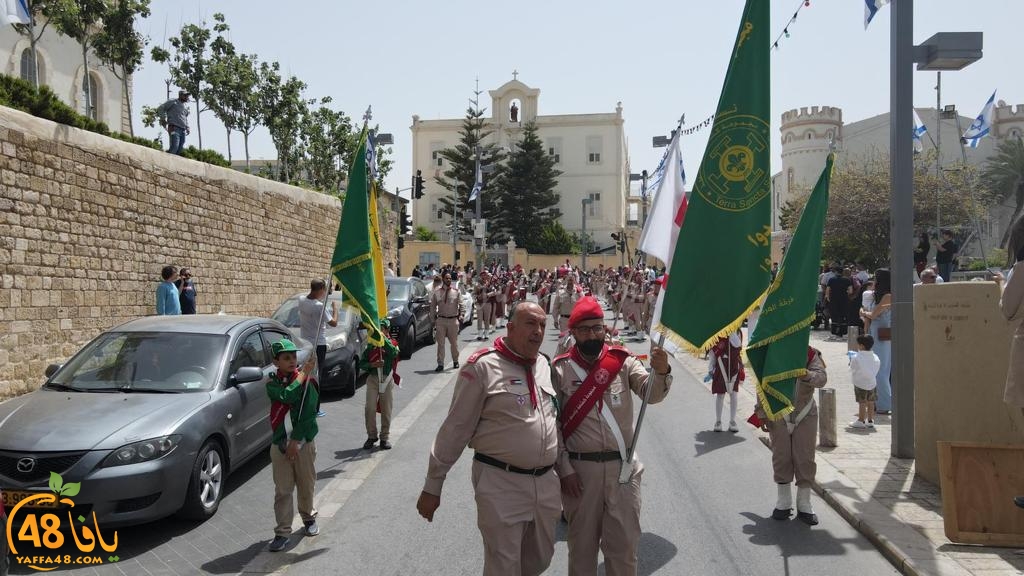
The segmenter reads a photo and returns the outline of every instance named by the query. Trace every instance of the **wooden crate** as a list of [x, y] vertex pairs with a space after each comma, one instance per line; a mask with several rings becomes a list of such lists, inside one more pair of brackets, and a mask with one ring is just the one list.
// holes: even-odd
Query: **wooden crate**
[[1024, 445], [1004, 445], [939, 441], [938, 446], [945, 533], [951, 542], [995, 546], [1024, 547], [1024, 510], [1014, 505], [1013, 496], [1024, 495]]

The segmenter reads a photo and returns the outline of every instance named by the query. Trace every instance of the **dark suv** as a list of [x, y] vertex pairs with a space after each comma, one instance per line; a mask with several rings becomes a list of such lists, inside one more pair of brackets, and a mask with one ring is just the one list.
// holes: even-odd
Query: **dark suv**
[[409, 359], [419, 341], [433, 342], [434, 325], [429, 312], [429, 292], [423, 281], [414, 277], [402, 278], [386, 277], [388, 314], [391, 336], [399, 342], [401, 359]]

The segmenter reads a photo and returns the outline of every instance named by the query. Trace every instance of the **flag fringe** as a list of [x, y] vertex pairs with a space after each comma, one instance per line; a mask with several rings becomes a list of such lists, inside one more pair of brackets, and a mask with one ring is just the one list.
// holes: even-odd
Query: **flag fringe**
[[788, 336], [801, 331], [811, 325], [814, 319], [815, 315], [813, 312], [810, 316], [794, 324], [788, 328], [776, 334], [769, 337], [747, 345], [746, 349], [756, 349], [776, 342]]
[[[343, 293], [343, 297], [349, 301], [347, 305], [359, 311], [361, 318], [365, 318], [370, 316], [369, 312], [363, 307], [359, 301], [349, 290], [345, 284], [341, 282], [336, 276], [331, 276], [334, 281], [341, 285], [341, 289]], [[367, 331], [367, 343], [376, 346], [383, 346], [385, 341], [383, 333], [378, 322], [377, 326], [372, 326]]]
[[[794, 410], [791, 399], [770, 384], [776, 382], [803, 377], [807, 372], [807, 368], [799, 368], [768, 376], [762, 380], [758, 380], [756, 388], [758, 393], [757, 396], [758, 402], [770, 420], [777, 420], [787, 415]], [[768, 400], [767, 395], [786, 405], [778, 411], [773, 411]]]
[[708, 340], [699, 346], [693, 344], [682, 337], [677, 335], [668, 328], [659, 323], [659, 328], [666, 330], [670, 339], [678, 345], [686, 349], [694, 355], [701, 355], [709, 351], [721, 337], [727, 337], [739, 329], [755, 308], [761, 304], [770, 290], [770, 285], [734, 320], [711, 336]]

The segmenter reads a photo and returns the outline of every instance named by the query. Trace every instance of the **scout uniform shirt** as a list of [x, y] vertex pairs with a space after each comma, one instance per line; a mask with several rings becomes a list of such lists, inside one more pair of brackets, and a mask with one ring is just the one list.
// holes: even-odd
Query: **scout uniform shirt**
[[447, 319], [456, 319], [461, 318], [461, 299], [459, 291], [452, 286], [446, 290], [442, 284], [441, 288], [436, 289], [432, 291], [430, 299], [430, 311], [434, 321], [436, 322], [438, 318]]
[[[440, 495], [447, 473], [456, 462], [467, 444], [477, 452], [518, 468], [529, 469], [543, 468], [554, 464], [560, 451], [560, 437], [557, 427], [557, 414], [550, 370], [546, 357], [540, 355], [532, 367], [526, 367], [502, 356], [491, 347], [473, 353], [459, 373], [449, 412], [437, 435], [431, 450], [426, 481], [423, 490], [434, 495]], [[531, 368], [536, 386], [537, 408], [533, 408], [526, 373]]]
[[273, 444], [285, 449], [289, 439], [304, 443], [313, 440], [318, 433], [317, 418], [318, 392], [311, 376], [307, 386], [303, 386], [301, 374], [298, 370], [292, 374], [282, 374], [278, 371], [272, 374], [267, 384], [267, 393], [272, 402], [271, 419], [274, 420], [274, 411], [280, 409], [281, 404], [288, 406], [291, 423], [290, 434], [286, 429], [286, 425], [283, 419], [273, 430]]
[[[667, 396], [671, 383], [670, 377], [650, 373], [635, 356], [629, 355], [615, 379], [608, 385], [601, 400], [610, 410], [620, 429], [627, 450], [632, 443], [634, 430], [633, 417], [633, 401], [630, 390], [642, 399], [649, 381], [653, 383], [649, 403], [654, 404], [660, 402]], [[567, 450], [561, 454], [556, 469], [560, 477], [566, 477], [574, 472], [567, 452], [619, 452], [616, 440], [600, 413], [600, 404], [595, 404], [570, 437], [563, 440]], [[570, 355], [566, 354], [555, 358], [552, 367], [559, 406], [565, 407], [567, 402], [583, 382], [572, 365]], [[634, 465], [634, 473], [643, 468], [637, 461]]]

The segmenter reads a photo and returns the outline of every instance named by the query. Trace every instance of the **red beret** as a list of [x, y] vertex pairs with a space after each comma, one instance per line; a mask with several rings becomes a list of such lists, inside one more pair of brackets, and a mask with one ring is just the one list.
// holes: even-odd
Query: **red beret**
[[575, 328], [578, 323], [585, 320], [598, 319], [604, 319], [604, 312], [599, 302], [594, 297], [586, 296], [577, 301], [570, 316], [568, 326], [571, 329]]

